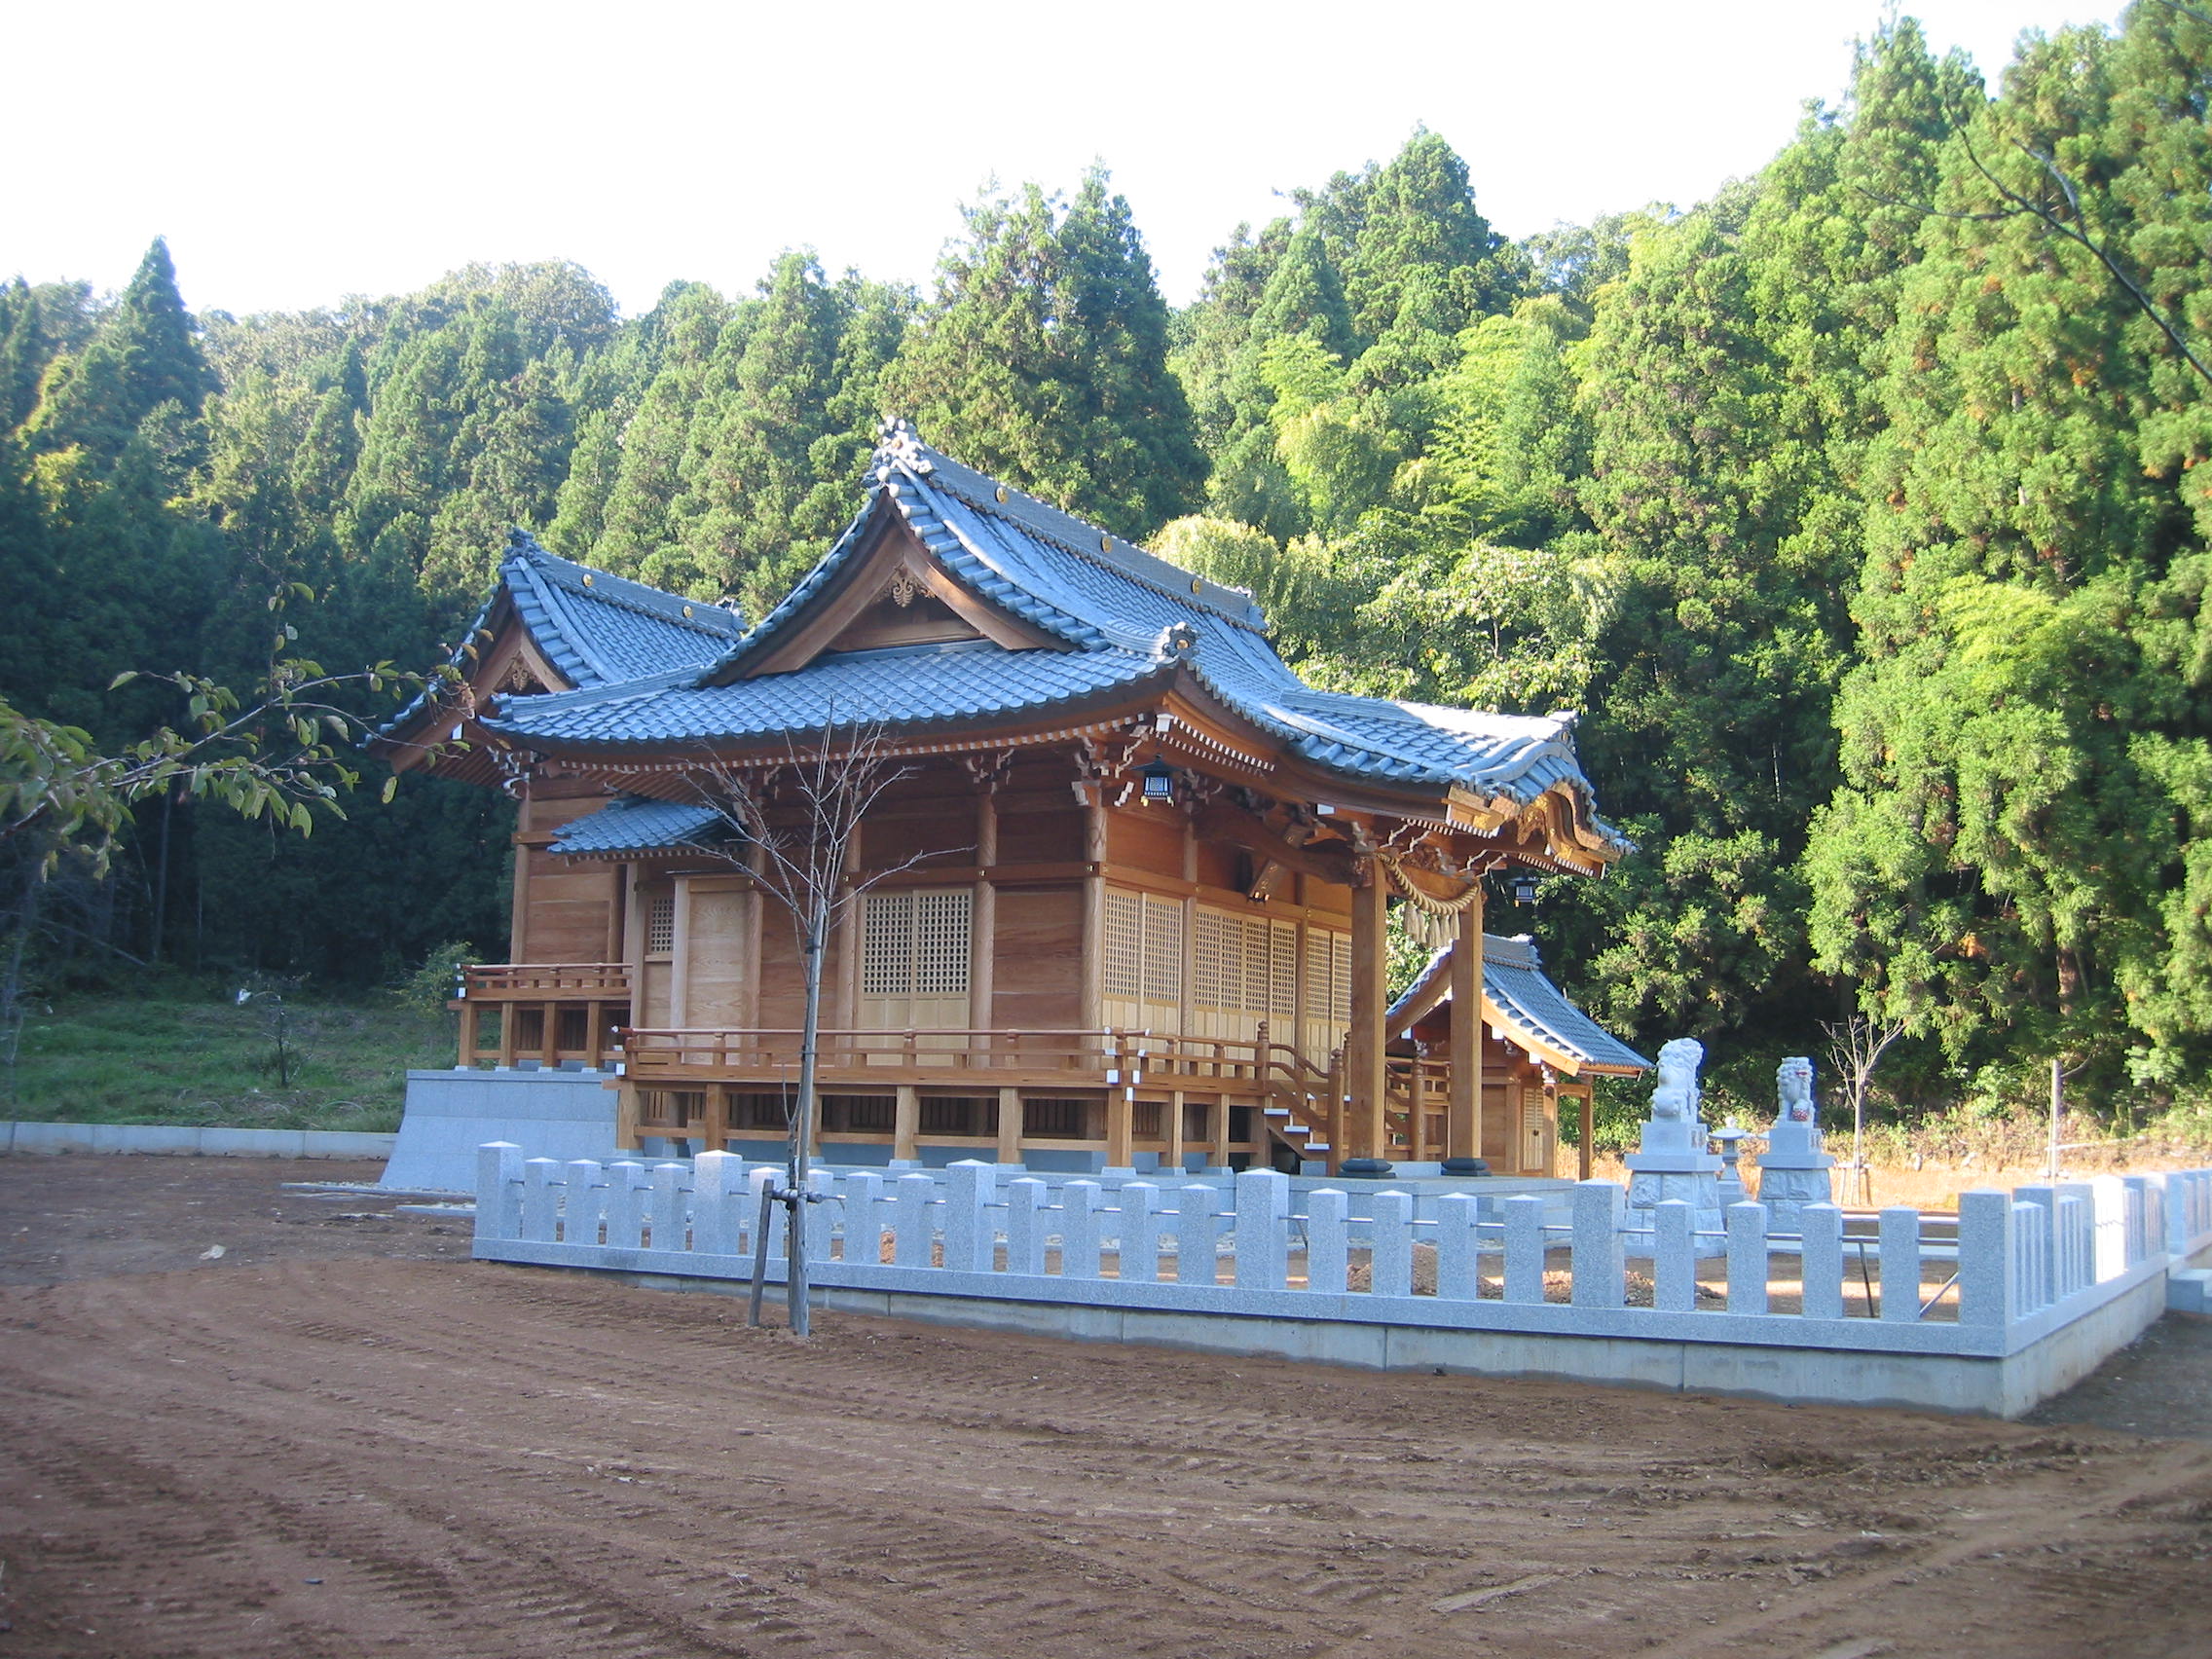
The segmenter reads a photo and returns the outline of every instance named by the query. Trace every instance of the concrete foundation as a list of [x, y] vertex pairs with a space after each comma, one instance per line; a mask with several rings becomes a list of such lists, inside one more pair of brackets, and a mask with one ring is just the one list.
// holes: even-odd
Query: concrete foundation
[[[1095, 1342], [1140, 1343], [1194, 1351], [1272, 1357], [1374, 1370], [1429, 1371], [1839, 1405], [1881, 1406], [2012, 1419], [2079, 1382], [2163, 1312], [2163, 1280], [2155, 1278], [2010, 1354], [1996, 1356], [1849, 1350], [1744, 1343], [1453, 1329], [1406, 1323], [1201, 1312], [838, 1286], [814, 1286], [811, 1304], [825, 1309]], [[641, 1287], [729, 1295], [749, 1293], [743, 1279], [617, 1270], [612, 1275]]]
[[158, 1125], [10, 1123], [0, 1124], [0, 1155], [117, 1154], [352, 1160], [389, 1157], [398, 1137], [389, 1133], [227, 1128]]
[[458, 1069], [409, 1071], [405, 1114], [380, 1186], [412, 1191], [472, 1193], [476, 1180], [476, 1148], [486, 1141], [509, 1141], [523, 1148], [525, 1158], [612, 1160], [623, 1155], [614, 1150], [615, 1091], [607, 1087], [608, 1074], [586, 1071], [486, 1071]]

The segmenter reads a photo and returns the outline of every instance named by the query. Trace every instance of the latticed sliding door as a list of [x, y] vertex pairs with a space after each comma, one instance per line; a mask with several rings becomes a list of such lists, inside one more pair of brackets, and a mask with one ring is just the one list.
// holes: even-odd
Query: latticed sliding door
[[1304, 1053], [1314, 1066], [1326, 1067], [1329, 1054], [1343, 1044], [1347, 1027], [1351, 981], [1351, 946], [1349, 935], [1309, 927], [1305, 934]]
[[1268, 1021], [1276, 1041], [1295, 1041], [1297, 968], [1297, 927], [1291, 923], [1200, 906], [1194, 917], [1191, 1034], [1239, 1041], [1253, 1040], [1261, 1022]]
[[[864, 1030], [883, 1032], [963, 1030], [968, 1024], [974, 895], [968, 888], [930, 888], [868, 894], [862, 901], [860, 982], [856, 1023]], [[959, 1039], [923, 1039], [923, 1047], [959, 1047]]]
[[1104, 932], [1101, 980], [1104, 1020], [1111, 1026], [1178, 1035], [1182, 1028], [1184, 994], [1184, 909], [1181, 901], [1109, 887], [1104, 894]]

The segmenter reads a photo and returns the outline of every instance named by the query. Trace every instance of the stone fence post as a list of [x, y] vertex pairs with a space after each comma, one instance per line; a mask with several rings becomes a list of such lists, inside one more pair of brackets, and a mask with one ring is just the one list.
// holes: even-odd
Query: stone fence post
[[493, 1142], [481, 1145], [478, 1150], [477, 1235], [488, 1238], [512, 1239], [521, 1236], [523, 1161], [521, 1148], [516, 1143]]
[[[1289, 1180], [1274, 1170], [1247, 1170], [1235, 1176], [1235, 1283], [1238, 1289], [1280, 1290], [1287, 1285]], [[1336, 1288], [1344, 1288], [1341, 1277]]]

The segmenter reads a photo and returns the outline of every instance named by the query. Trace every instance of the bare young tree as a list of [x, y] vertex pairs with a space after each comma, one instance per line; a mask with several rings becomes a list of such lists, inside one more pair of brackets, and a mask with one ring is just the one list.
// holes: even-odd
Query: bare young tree
[[1862, 1205], [1869, 1201], [1869, 1184], [1864, 1154], [1863, 1121], [1865, 1101], [1870, 1082], [1884, 1052], [1907, 1031], [1904, 1019], [1875, 1020], [1862, 1014], [1854, 1014], [1844, 1020], [1821, 1023], [1829, 1041], [1829, 1061], [1842, 1081], [1841, 1088], [1851, 1110], [1853, 1128], [1853, 1197]]
[[[809, 1333], [803, 1206], [812, 1199], [804, 1182], [818, 1110], [816, 1086], [823, 966], [828, 943], [846, 912], [870, 889], [932, 856], [925, 851], [853, 880], [852, 854], [861, 825], [886, 792], [912, 774], [912, 768], [897, 765], [881, 725], [837, 723], [834, 711], [816, 741], [789, 748], [779, 760], [760, 767], [717, 761], [700, 767], [693, 777], [703, 801], [720, 815], [737, 839], [719, 855], [748, 870], [762, 894], [788, 916], [793, 929], [805, 983], [797, 1096], [790, 1114], [785, 1183], [763, 1190], [762, 1220], [771, 1201], [787, 1206], [787, 1298], [789, 1328], [799, 1337]], [[759, 1324], [767, 1231], [758, 1229], [749, 1323]]]

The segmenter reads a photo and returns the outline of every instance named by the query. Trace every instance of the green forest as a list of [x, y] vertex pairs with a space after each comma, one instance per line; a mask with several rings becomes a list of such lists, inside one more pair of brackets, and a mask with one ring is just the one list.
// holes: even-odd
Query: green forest
[[[1568, 990], [1645, 1051], [1679, 1033], [1713, 1046], [1718, 1084], [1763, 1100], [1779, 1054], [1820, 1051], [1820, 1024], [1854, 1011], [1905, 1027], [1882, 1081], [1906, 1109], [1999, 1108], [2046, 1089], [2054, 1058], [2110, 1113], [2212, 1112], [2212, 15], [2143, 0], [2120, 27], [2028, 38], [1997, 85], [1899, 19], [1862, 45], [1842, 102], [1813, 107], [1781, 154], [1698, 205], [1648, 204], [1515, 242], [1485, 221], [1467, 163], [1434, 132], [1293, 195], [1282, 218], [1230, 231], [1195, 302], [1178, 311], [1159, 292], [1135, 214], [1106, 174], [990, 193], [962, 210], [926, 293], [787, 254], [745, 295], [680, 280], [636, 317], [573, 265], [467, 268], [419, 292], [282, 315], [189, 314], [161, 242], [121, 294], [21, 276], [0, 290], [0, 698], [112, 748], [182, 717], [175, 688], [119, 673], [182, 670], [241, 685], [265, 671], [275, 594], [298, 653], [333, 669], [443, 661], [488, 589], [510, 524], [567, 556], [760, 615], [843, 527], [882, 419], [908, 416], [931, 443], [1209, 574], [1255, 590], [1304, 675], [1344, 689], [1517, 712], [1571, 709], [1602, 807], [1641, 847], [1604, 881], [1546, 880], [1533, 912], [1497, 903], [1493, 927], [1533, 930]], [[7, 880], [48, 883], [29, 961], [52, 985], [144, 970], [294, 973], [323, 986], [393, 981], [451, 940], [503, 946], [506, 806], [492, 793], [409, 778], [387, 803], [367, 780], [309, 835], [171, 794], [142, 801], [107, 877], [11, 859]]]

